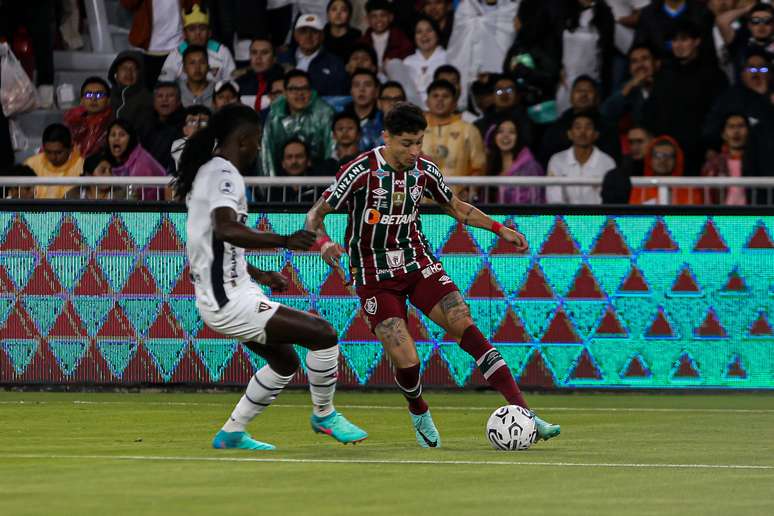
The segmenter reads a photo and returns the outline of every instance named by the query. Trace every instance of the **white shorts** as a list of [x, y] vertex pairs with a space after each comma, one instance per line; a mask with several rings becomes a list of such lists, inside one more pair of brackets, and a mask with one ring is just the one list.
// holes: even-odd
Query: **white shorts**
[[199, 305], [199, 312], [203, 320], [209, 327], [218, 332], [243, 342], [251, 341], [261, 344], [266, 344], [266, 335], [265, 328], [270, 318], [274, 315], [281, 304], [270, 300], [258, 286], [251, 283], [249, 287], [230, 294], [228, 303], [216, 312]]

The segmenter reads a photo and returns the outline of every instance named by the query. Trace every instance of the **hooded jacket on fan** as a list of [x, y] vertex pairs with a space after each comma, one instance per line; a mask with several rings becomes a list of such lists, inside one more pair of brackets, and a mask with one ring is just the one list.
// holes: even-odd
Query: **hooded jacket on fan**
[[[643, 176], [648, 177], [658, 176], [653, 171], [653, 149], [660, 145], [669, 144], [675, 149], [675, 163], [671, 174], [661, 177], [682, 177], [684, 173], [684, 152], [675, 139], [666, 135], [662, 135], [653, 139], [645, 152]], [[698, 205], [702, 204], [701, 194], [694, 189], [687, 187], [672, 187], [670, 205]], [[631, 205], [658, 204], [658, 187], [637, 187], [632, 189], [629, 202]]]
[[[111, 86], [110, 106], [116, 119], [120, 118], [129, 122], [142, 135], [153, 123], [153, 96], [145, 87], [144, 61], [142, 56], [139, 52], [130, 50], [119, 53], [109, 68], [108, 76]], [[117, 81], [116, 74], [119, 65], [126, 60], [133, 60], [137, 67], [137, 79], [134, 85], [127, 86], [120, 85]]]

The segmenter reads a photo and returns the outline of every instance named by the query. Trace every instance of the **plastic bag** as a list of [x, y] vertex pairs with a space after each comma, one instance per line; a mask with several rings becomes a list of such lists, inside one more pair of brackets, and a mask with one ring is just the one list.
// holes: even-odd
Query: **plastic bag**
[[17, 115], [38, 108], [38, 102], [36, 89], [7, 43], [0, 43], [0, 104], [6, 117]]
[[15, 152], [25, 151], [30, 147], [30, 143], [29, 139], [15, 120], [11, 119], [9, 121], [9, 130], [11, 138], [12, 147]]

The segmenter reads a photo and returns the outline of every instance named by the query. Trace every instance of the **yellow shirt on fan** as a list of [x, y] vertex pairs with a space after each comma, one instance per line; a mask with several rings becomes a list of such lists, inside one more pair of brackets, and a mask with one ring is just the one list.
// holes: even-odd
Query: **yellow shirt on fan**
[[[83, 170], [84, 160], [74, 147], [67, 162], [60, 167], [56, 167], [48, 160], [43, 152], [37, 154], [27, 159], [24, 164], [33, 169], [37, 176], [44, 177], [77, 177], [82, 175]], [[35, 187], [35, 199], [60, 199], [64, 198], [66, 193], [73, 186], [55, 186], [39, 186]]]

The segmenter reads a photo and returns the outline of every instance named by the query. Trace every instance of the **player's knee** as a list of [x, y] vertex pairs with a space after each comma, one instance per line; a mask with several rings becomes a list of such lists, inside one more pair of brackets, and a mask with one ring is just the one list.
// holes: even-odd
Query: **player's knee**
[[271, 367], [279, 374], [285, 376], [291, 376], [298, 370], [300, 363], [298, 356], [292, 346], [287, 346], [272, 357], [269, 357]]

